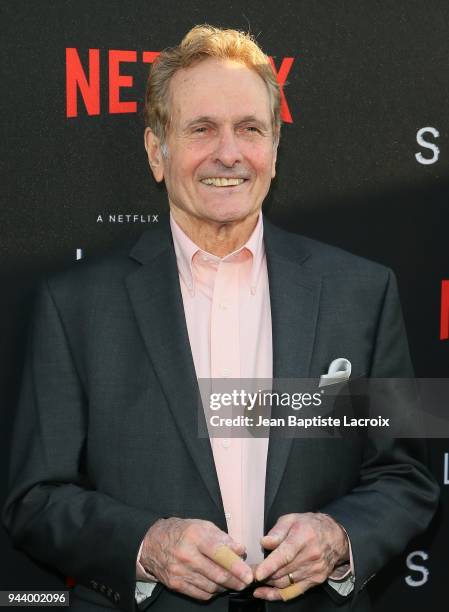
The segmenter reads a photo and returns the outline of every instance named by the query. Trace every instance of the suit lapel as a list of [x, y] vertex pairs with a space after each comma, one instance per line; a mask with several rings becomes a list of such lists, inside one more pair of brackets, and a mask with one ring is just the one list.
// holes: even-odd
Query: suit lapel
[[159, 229], [144, 234], [131, 253], [132, 257], [143, 264], [138, 270], [127, 277], [126, 284], [137, 322], [154, 369], [165, 394], [169, 408], [177, 425], [178, 429], [215, 504], [222, 510], [221, 497], [209, 439], [199, 438], [197, 415], [203, 416], [203, 422], [199, 425], [205, 429], [205, 420], [202, 410], [198, 411], [198, 385], [188, 335], [179, 282], [176, 258], [172, 244], [168, 223], [165, 219]]
[[[305, 378], [309, 376], [317, 323], [321, 288], [321, 278], [306, 271], [304, 263], [308, 258], [308, 254], [300, 249], [297, 236], [293, 236], [289, 239], [289, 235], [276, 228], [264, 219], [264, 236], [269, 280], [272, 324], [273, 350], [273, 378]], [[292, 444], [292, 438], [278, 437], [276, 428], [271, 428], [267, 464], [265, 507], [266, 518], [274, 500], [284, 472]], [[280, 407], [278, 414], [273, 408], [273, 417], [285, 416], [285, 408]]]

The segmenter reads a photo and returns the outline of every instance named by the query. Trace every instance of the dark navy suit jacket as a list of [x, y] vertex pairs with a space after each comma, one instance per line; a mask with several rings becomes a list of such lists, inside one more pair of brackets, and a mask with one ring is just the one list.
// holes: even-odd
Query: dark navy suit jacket
[[[209, 440], [197, 436], [197, 382], [189, 343], [169, 223], [165, 220], [144, 234], [130, 252], [123, 250], [96, 261], [80, 261], [68, 271], [49, 279], [41, 289], [37, 303], [16, 422], [11, 463], [11, 490], [2, 516], [15, 544], [37, 560], [75, 578], [73, 608], [81, 610], [101, 610], [100, 605], [134, 611], [135, 563], [138, 548], [149, 526], [160, 517], [178, 516], [211, 520], [225, 531], [226, 523]], [[354, 377], [407, 377], [413, 375], [395, 279], [389, 269], [334, 248], [279, 229], [264, 220], [264, 234], [271, 299], [274, 377], [320, 377], [337, 356], [351, 360]], [[331, 439], [283, 439], [273, 435], [269, 442], [264, 523], [267, 531], [283, 513], [321, 511], [330, 514], [346, 528], [352, 544], [356, 579], [354, 595], [341, 603], [342, 608], [370, 609], [364, 585], [392, 557], [402, 551], [408, 540], [426, 528], [437, 505], [438, 489], [426, 466], [425, 447], [421, 441], [353, 438]], [[226, 597], [219, 597], [206, 604], [180, 596], [159, 585], [146, 605], [155, 610], [227, 610]], [[288, 604], [270, 604], [268, 609], [328, 610], [338, 606], [320, 586]]]

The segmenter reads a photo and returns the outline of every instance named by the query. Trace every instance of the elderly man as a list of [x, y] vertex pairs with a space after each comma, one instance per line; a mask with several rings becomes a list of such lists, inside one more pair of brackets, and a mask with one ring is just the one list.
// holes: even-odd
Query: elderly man
[[71, 605], [78, 611], [111, 608], [166, 610], [293, 610], [370, 609], [365, 583], [428, 524], [437, 504], [438, 490], [425, 465], [422, 443], [378, 438], [296, 440], [277, 438], [200, 438], [197, 433], [197, 378], [321, 377], [335, 358], [344, 355], [352, 364], [353, 376], [398, 377], [412, 374], [395, 281], [389, 270], [338, 250], [274, 228], [260, 212], [275, 171], [280, 129], [280, 93], [268, 59], [248, 35], [204, 26], [193, 28], [178, 46], [163, 52], [151, 71], [146, 99], [145, 145], [154, 179], [166, 182], [171, 217], [143, 235], [130, 252], [122, 249], [100, 260], [79, 262], [74, 269], [48, 280], [40, 291], [18, 412], [11, 469], [12, 487], [3, 516], [15, 544], [35, 558], [76, 579]]

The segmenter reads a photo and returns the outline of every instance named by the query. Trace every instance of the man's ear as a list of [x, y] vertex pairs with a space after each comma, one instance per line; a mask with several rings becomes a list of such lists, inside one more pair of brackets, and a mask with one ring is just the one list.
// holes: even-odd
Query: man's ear
[[273, 155], [272, 164], [271, 179], [274, 179], [276, 175], [276, 166], [278, 149], [280, 138], [280, 130], [281, 126], [279, 124], [275, 129], [273, 143]]
[[149, 164], [156, 182], [160, 182], [164, 179], [163, 158], [161, 148], [161, 144], [159, 138], [153, 133], [151, 129], [147, 127], [144, 133], [144, 142], [147, 153]]
[[279, 141], [277, 139], [276, 144], [275, 142], [273, 146], [273, 150], [272, 169], [271, 178], [274, 179], [276, 174], [276, 168], [277, 154]]

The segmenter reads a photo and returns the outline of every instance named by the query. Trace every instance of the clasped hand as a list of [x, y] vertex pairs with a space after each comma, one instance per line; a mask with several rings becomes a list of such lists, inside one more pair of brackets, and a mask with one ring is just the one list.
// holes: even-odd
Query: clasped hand
[[303, 593], [310, 588], [322, 583], [330, 576], [336, 567], [349, 561], [349, 547], [347, 535], [341, 526], [329, 516], [321, 513], [304, 513], [302, 514], [290, 514], [282, 516], [261, 542], [264, 549], [272, 551], [255, 570], [255, 579], [259, 582], [265, 581], [265, 585], [255, 589], [253, 596], [272, 601], [281, 600], [280, 589], [284, 589], [293, 583], [297, 586], [297, 594]]
[[241, 591], [255, 580], [265, 583], [255, 589], [253, 596], [272, 601], [281, 599], [280, 590], [290, 585], [292, 581], [297, 584], [299, 593], [327, 580], [336, 566], [347, 561], [349, 556], [347, 536], [341, 526], [327, 515], [318, 513], [282, 515], [267, 535], [262, 538], [261, 543], [264, 549], [272, 551], [257, 567], [252, 568], [241, 559], [236, 559], [228, 570], [223, 569], [214, 559], [217, 549], [224, 544], [241, 557], [245, 555], [245, 547], [237, 542], [211, 522], [197, 519], [183, 519], [177, 518], [161, 519], [152, 525], [145, 537], [140, 561], [146, 570], [169, 588], [194, 598], [205, 601], [226, 590]]

